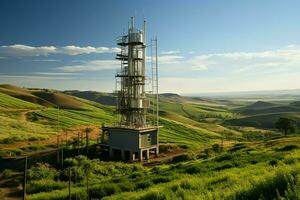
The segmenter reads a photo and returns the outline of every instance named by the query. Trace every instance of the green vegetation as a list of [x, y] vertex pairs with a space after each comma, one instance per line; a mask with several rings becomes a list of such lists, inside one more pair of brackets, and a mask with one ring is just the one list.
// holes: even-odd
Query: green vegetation
[[[38, 163], [28, 169], [28, 178], [27, 189], [28, 199], [35, 200], [52, 200], [69, 199], [68, 194], [69, 179], [71, 183], [71, 199], [142, 199], [209, 199], [258, 199], [300, 199], [300, 136], [296, 133], [285, 136], [275, 128], [290, 133], [296, 123], [300, 124], [300, 117], [297, 102], [268, 102], [260, 101], [251, 103], [184, 97], [174, 94], [162, 94], [160, 101], [160, 123], [163, 127], [160, 131], [160, 149], [162, 161], [158, 161], [159, 165], [154, 166], [150, 163], [145, 166], [137, 163], [107, 162], [96, 159], [90, 160], [83, 156], [65, 159], [63, 168], [45, 163]], [[101, 124], [112, 125], [118, 121], [118, 116], [114, 114], [113, 96], [104, 93], [71, 91], [62, 92], [44, 89], [28, 89], [7, 85], [0, 85], [0, 110], [5, 112], [0, 112], [0, 156], [18, 156], [26, 153], [55, 148], [56, 136], [57, 132], [76, 129], [76, 136], [80, 128], [81, 133], [89, 132], [93, 133]], [[10, 170], [5, 170], [0, 174], [0, 178], [13, 179], [15, 186], [21, 185], [20, 178], [14, 179], [16, 173]], [[275, 122], [283, 117], [296, 120], [292, 124], [275, 126]], [[67, 154], [79, 141], [73, 138], [71, 143], [63, 153]], [[98, 158], [99, 148], [95, 148], [94, 156]], [[148, 120], [153, 120], [153, 116], [149, 115]], [[91, 140], [90, 147], [96, 142]], [[52, 141], [49, 143], [41, 143], [45, 141]]]
[[295, 120], [288, 118], [279, 118], [277, 122], [276, 120], [275, 127], [280, 130], [286, 135], [288, 134], [286, 133], [295, 133], [297, 129], [297, 122]]
[[[31, 188], [30, 192], [29, 199], [68, 199], [68, 179], [71, 178], [72, 182], [71, 195], [72, 199], [85, 199], [89, 193], [90, 198], [102, 199], [214, 199], [299, 199], [300, 177], [300, 151], [298, 145], [300, 137], [288, 137], [286, 138], [273, 139], [265, 142], [251, 143], [238, 143], [222, 151], [214, 145], [210, 147], [210, 154], [206, 157], [203, 156], [204, 151], [185, 154], [176, 157], [168, 163], [158, 166], [145, 168], [139, 164], [128, 164], [117, 162], [104, 162], [97, 160], [89, 160], [82, 156], [65, 160], [66, 168], [62, 171], [57, 170], [48, 165], [42, 164], [36, 166], [29, 170], [29, 174], [35, 174], [35, 176], [29, 176], [28, 188]], [[89, 185], [87, 193], [86, 178], [88, 175]], [[68, 176], [68, 168], [70, 168], [72, 173], [71, 177]], [[45, 184], [46, 179], [49, 184]]]

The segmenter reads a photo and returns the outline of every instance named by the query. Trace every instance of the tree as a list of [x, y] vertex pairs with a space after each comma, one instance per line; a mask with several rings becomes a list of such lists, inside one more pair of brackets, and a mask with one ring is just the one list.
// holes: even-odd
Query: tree
[[285, 136], [289, 133], [295, 133], [298, 127], [297, 126], [297, 122], [293, 119], [281, 117], [281, 118], [278, 119], [275, 124], [275, 127], [281, 131], [285, 134]]

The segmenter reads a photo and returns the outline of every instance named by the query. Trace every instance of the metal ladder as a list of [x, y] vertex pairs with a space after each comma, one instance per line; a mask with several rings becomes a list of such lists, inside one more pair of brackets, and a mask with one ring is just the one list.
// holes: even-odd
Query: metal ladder
[[152, 113], [154, 118], [153, 121], [153, 125], [158, 127], [159, 125], [159, 92], [158, 73], [158, 51], [157, 53], [158, 46], [157, 37], [154, 38], [156, 39], [151, 39], [151, 69], [152, 79], [151, 77], [152, 83], [152, 93], [153, 97], [152, 100], [152, 109], [153, 113]]

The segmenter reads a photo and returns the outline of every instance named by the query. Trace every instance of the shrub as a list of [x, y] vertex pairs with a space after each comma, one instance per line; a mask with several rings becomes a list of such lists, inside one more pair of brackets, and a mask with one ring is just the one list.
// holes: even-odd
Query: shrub
[[14, 174], [12, 170], [10, 169], [5, 169], [1, 174], [1, 176], [0, 177], [4, 179], [6, 179], [11, 178]]
[[189, 174], [194, 174], [202, 172], [201, 171], [201, 167], [197, 165], [190, 165], [192, 166], [188, 166], [185, 171], [185, 172]]
[[230, 163], [226, 163], [226, 164], [216, 167], [215, 170], [219, 171], [220, 170], [228, 169], [234, 167], [234, 165]]
[[239, 144], [235, 144], [229, 151], [233, 152], [246, 148], [245, 144], [241, 143], [237, 143]]
[[49, 164], [45, 163], [37, 163], [36, 166], [35, 166], [28, 170], [28, 178], [32, 180], [49, 179], [53, 180], [54, 178], [58, 176], [58, 173], [56, 169], [52, 168]]
[[277, 150], [280, 151], [289, 151], [300, 148], [296, 145], [294, 145], [290, 144], [292, 145], [287, 145]]
[[117, 184], [113, 184], [109, 183], [107, 184], [92, 186], [94, 187], [90, 188], [89, 193], [91, 198], [98, 198], [100, 199], [106, 196], [109, 196], [116, 193], [121, 192], [121, 190], [118, 186]]
[[141, 181], [140, 181], [136, 183], [136, 189], [144, 189], [149, 187], [153, 185], [153, 182], [149, 181], [151, 180], [146, 179]]
[[133, 172], [129, 177], [133, 179], [142, 177], [145, 175], [141, 172]]
[[258, 183], [253, 183], [252, 187], [249, 188], [241, 191], [236, 194], [234, 199], [242, 199], [246, 200], [259, 199], [279, 199], [278, 197], [282, 196], [285, 192], [287, 189], [289, 185], [294, 185], [295, 183], [295, 177], [290, 174], [291, 173], [280, 171], [275, 174], [275, 176], [270, 177]]
[[221, 152], [222, 151], [222, 147], [218, 144], [213, 144], [212, 146], [212, 150], [217, 153]]
[[28, 186], [27, 187], [27, 192], [30, 194], [38, 193], [43, 192], [48, 192], [54, 190], [62, 189], [66, 187], [67, 187], [68, 184], [65, 182], [61, 182], [47, 179], [43, 179], [41, 180], [33, 181], [29, 182]]
[[1, 143], [4, 144], [13, 144], [14, 142], [13, 138], [8, 137], [10, 138], [5, 138], [1, 140]]
[[145, 195], [141, 197], [141, 200], [165, 200], [166, 198], [165, 194], [161, 192], [155, 191], [151, 191], [145, 194]]
[[182, 162], [192, 160], [196, 158], [192, 155], [190, 154], [182, 154], [174, 157], [173, 157], [171, 162], [174, 163]]
[[129, 191], [133, 191], [135, 188], [135, 184], [131, 182], [127, 181], [123, 181], [125, 182], [118, 183], [118, 186], [122, 192]]
[[172, 177], [164, 176], [159, 176], [154, 178], [153, 177], [152, 182], [155, 184], [164, 183], [172, 181], [173, 178]]
[[276, 166], [278, 162], [276, 161], [278, 160], [271, 160], [270, 162], [269, 160], [269, 165], [275, 166], [275, 164]]
[[226, 153], [222, 155], [215, 158], [215, 161], [220, 162], [228, 160], [231, 160], [233, 158], [232, 154]]

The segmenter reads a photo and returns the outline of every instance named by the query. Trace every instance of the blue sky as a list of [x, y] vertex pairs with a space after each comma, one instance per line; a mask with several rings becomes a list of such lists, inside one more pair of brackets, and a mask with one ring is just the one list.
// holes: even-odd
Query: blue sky
[[300, 88], [300, 14], [299, 10], [300, 1], [294, 0], [189, 0], [185, 1], [177, 0], [152, 1], [90, 0], [28, 0], [24, 1], [10, 0], [0, 0], [0, 83], [9, 83], [29, 87], [42, 87], [46, 88], [109, 91], [114, 90], [114, 75], [118, 67], [118, 62], [114, 60], [115, 54], [118, 50], [115, 41], [127, 26], [130, 16], [136, 16], [137, 25], [141, 25], [144, 17], [148, 21], [147, 34], [148, 39], [157, 35], [159, 42], [160, 92], [194, 93], [265, 90], [288, 89]]

